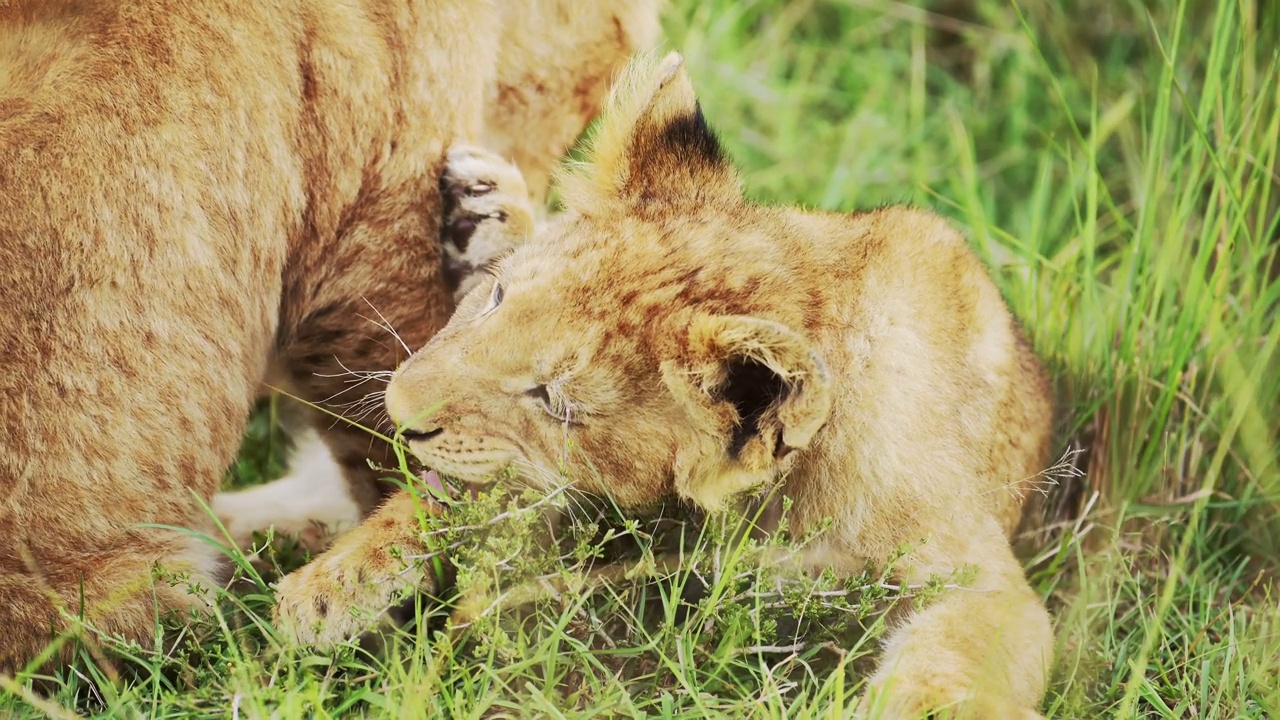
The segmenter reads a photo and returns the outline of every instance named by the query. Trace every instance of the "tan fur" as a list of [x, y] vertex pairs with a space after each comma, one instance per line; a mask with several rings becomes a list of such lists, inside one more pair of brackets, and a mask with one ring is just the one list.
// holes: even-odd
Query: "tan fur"
[[[906, 616], [890, 634], [861, 712], [902, 719], [945, 706], [975, 718], [1037, 717], [1053, 646], [1050, 616], [1027, 582], [1008, 542], [1026, 492], [1047, 463], [1052, 410], [1044, 373], [985, 270], [958, 233], [937, 215], [900, 206], [848, 215], [759, 206], [742, 199], [736, 176], [705, 125], [677, 55], [658, 65], [639, 63], [618, 92], [589, 164], [561, 183], [568, 210], [553, 226], [498, 264], [495, 277], [464, 298], [448, 326], [400, 368], [385, 394], [388, 410], [424, 464], [472, 483], [490, 482], [497, 472], [513, 467], [526, 482], [547, 485], [556, 481], [567, 450], [569, 482], [638, 507], [674, 493], [709, 510], [731, 510], [745, 491], [774, 490], [793, 501], [789, 526], [801, 535], [829, 519], [833, 523], [803, 557], [807, 568], [855, 574], [905, 545], [917, 546], [894, 567], [900, 582], [918, 583], [975, 565], [976, 579]], [[312, 574], [281, 588], [294, 608], [302, 605], [323, 579]], [[347, 537], [347, 548], [414, 544], [413, 536], [370, 535], [363, 544]]]
[[[492, 135], [514, 138], [505, 149], [533, 176], [545, 173], [601, 102], [609, 77], [635, 48], [653, 41], [658, 0], [611, 0], [584, 12], [571, 0], [198, 1], [17, 0], [0, 4], [0, 339], [6, 354], [0, 375], [0, 671], [23, 666], [80, 615], [90, 626], [145, 642], [153, 635], [155, 613], [200, 606], [182, 585], [150, 584], [153, 566], [190, 571], [196, 584], [211, 582], [219, 552], [180, 532], [143, 527], [160, 523], [214, 533], [204, 510], [238, 446], [250, 406], [271, 363], [282, 368], [304, 397], [342, 411], [345, 369], [389, 370], [406, 355], [394, 339], [368, 319], [380, 317], [414, 347], [426, 342], [454, 308], [440, 269], [440, 174], [447, 146]], [[324, 440], [347, 472], [371, 478], [365, 460], [374, 446], [367, 435], [337, 423]], [[359, 498], [367, 507], [378, 495], [367, 490]], [[533, 84], [517, 94], [510, 82]]]
[[[660, 32], [658, 9], [666, 0], [649, 0], [572, 2], [568, 0], [526, 0], [510, 2], [501, 2], [505, 38], [500, 47], [496, 75], [489, 88], [488, 121], [480, 144], [513, 161], [522, 170], [536, 206], [545, 198], [552, 165], [546, 160], [559, 157], [596, 115], [616, 68], [618, 48], [641, 48], [650, 45]], [[545, 28], [545, 32], [529, 32], [529, 28]]]

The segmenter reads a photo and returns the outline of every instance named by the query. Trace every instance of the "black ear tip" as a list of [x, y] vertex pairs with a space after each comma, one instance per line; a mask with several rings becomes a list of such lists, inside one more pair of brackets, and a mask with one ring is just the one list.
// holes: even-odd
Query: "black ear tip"
[[683, 152], [688, 154], [694, 159], [712, 163], [719, 163], [725, 160], [722, 148], [714, 132], [707, 123], [699, 102], [695, 104], [692, 112], [672, 118], [668, 123], [664, 131], [664, 142], [671, 147], [678, 148]]

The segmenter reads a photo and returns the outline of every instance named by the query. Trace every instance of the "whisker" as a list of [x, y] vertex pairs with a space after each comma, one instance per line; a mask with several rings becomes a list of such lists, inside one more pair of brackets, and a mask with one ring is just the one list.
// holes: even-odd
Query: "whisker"
[[[344, 372], [338, 373], [313, 373], [314, 376], [329, 379], [351, 377], [365, 379], [381, 379], [385, 378], [388, 382], [394, 375], [394, 371], [376, 371], [352, 370], [346, 369], [344, 365]], [[337, 363], [342, 366], [341, 360]]]
[[[323, 403], [329, 403], [341, 396], [355, 390], [365, 383], [370, 379], [365, 379], [350, 386], [337, 391], [331, 395], [320, 401]], [[369, 394], [359, 399], [362, 400], [372, 395], [382, 395], [382, 390], [376, 390]]]
[[564, 497], [572, 512], [583, 513], [575, 517], [590, 517], [593, 513], [600, 514], [607, 500], [595, 493], [590, 493], [576, 488], [577, 481], [567, 479], [561, 474], [536, 465], [524, 458], [520, 458], [512, 464], [518, 468], [524, 469], [531, 475], [537, 475], [550, 478], [555, 478], [560, 482], [553, 482], [553, 493], [564, 493]]
[[364, 410], [366, 406], [375, 405], [378, 400], [375, 396], [379, 394], [375, 392], [348, 402], [343, 402], [343, 404], [338, 406], [345, 410]]
[[364, 318], [384, 329], [391, 334], [406, 352], [408, 355], [412, 355], [413, 351], [407, 345], [385, 317], [372, 303], [362, 296], [361, 298], [378, 316], [381, 321], [380, 323], [369, 318]]
[[360, 421], [381, 409], [381, 402], [375, 399], [364, 398], [356, 402], [345, 408], [343, 414], [353, 421]]

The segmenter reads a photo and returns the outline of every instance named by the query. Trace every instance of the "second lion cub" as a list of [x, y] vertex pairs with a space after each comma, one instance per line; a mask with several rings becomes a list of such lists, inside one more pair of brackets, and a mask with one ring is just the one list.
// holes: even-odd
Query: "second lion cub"
[[[955, 230], [934, 214], [896, 206], [853, 215], [759, 206], [743, 199], [735, 172], [703, 119], [690, 83], [674, 54], [659, 64], [636, 64], [613, 99], [587, 167], [560, 183], [567, 209], [554, 225], [508, 256], [464, 300], [447, 326], [399, 369], [386, 394], [387, 408], [417, 457], [429, 467], [471, 483], [487, 483], [507, 469], [534, 485], [560, 477], [567, 439], [572, 452], [566, 480], [582, 491], [606, 494], [623, 506], [642, 506], [672, 495], [708, 510], [728, 511], [744, 493], [768, 489], [790, 500], [789, 526], [799, 534], [833, 523], [802, 555], [807, 569], [855, 574], [906, 545], [915, 548], [894, 567], [899, 582], [913, 584], [973, 567], [972, 580], [906, 616], [890, 634], [860, 709], [874, 717], [907, 718], [942, 709], [971, 718], [1036, 718], [1054, 645], [1049, 612], [1027, 581], [1008, 541], [1030, 482], [1047, 464], [1052, 412], [1045, 374], [984, 268]], [[399, 536], [354, 533], [293, 586], [285, 618], [305, 619], [314, 605], [341, 606], [351, 589], [335, 579], [360, 577], [361, 554], [417, 545], [416, 524], [405, 516]]]

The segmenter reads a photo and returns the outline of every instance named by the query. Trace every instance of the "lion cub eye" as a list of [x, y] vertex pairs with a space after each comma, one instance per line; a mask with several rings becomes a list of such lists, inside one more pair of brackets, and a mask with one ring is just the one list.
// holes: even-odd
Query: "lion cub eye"
[[504, 295], [504, 291], [501, 283], [495, 283], [489, 299], [484, 310], [480, 313], [479, 317], [486, 317], [495, 311], [502, 302]]
[[538, 401], [543, 411], [548, 415], [559, 422], [568, 423], [574, 422], [568, 407], [558, 407], [551, 397], [546, 385], [540, 384], [525, 391], [525, 395]]

